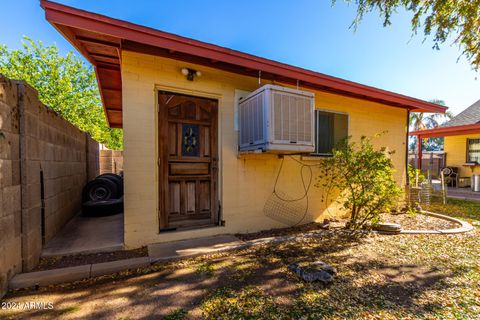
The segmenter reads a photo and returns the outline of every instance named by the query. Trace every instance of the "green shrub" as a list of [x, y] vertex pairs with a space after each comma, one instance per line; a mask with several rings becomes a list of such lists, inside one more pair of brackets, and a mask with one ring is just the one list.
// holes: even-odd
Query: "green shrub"
[[413, 166], [409, 164], [407, 168], [408, 168], [408, 172], [409, 182], [410, 185], [415, 185], [416, 183], [417, 175], [418, 173], [418, 184], [420, 184], [427, 180], [426, 179], [426, 178], [420, 170], [418, 169], [413, 168]]
[[384, 147], [375, 150], [370, 138], [362, 136], [359, 143], [352, 142], [350, 137], [339, 142], [333, 151], [333, 156], [321, 162], [319, 180], [317, 187], [322, 186], [331, 191], [336, 190], [340, 193], [338, 202], [350, 213], [350, 220], [347, 227], [353, 229], [360, 229], [368, 223], [378, 223], [381, 214], [395, 205], [400, 198], [402, 191], [393, 178], [394, 169], [390, 156], [394, 151], [389, 151]]

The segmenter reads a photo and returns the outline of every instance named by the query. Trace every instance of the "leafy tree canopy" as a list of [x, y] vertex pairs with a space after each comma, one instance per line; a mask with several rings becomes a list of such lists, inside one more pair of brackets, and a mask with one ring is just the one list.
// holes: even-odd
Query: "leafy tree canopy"
[[0, 45], [0, 73], [11, 79], [24, 80], [37, 90], [41, 101], [59, 114], [65, 119], [80, 129], [89, 133], [95, 140], [104, 144], [111, 149], [122, 149], [122, 130], [109, 128], [104, 114], [93, 68], [88, 65], [71, 51], [65, 56], [60, 55], [56, 45], [44, 46], [41, 41], [37, 42], [24, 36], [23, 49], [10, 50], [4, 45]]
[[[434, 45], [434, 49], [439, 49], [439, 45], [444, 43], [450, 38], [462, 48], [462, 52], [470, 62], [473, 68], [478, 71], [480, 67], [480, 0], [372, 0], [344, 0], [348, 3], [354, 3], [357, 7], [357, 16], [353, 23], [353, 27], [357, 27], [365, 14], [377, 10], [383, 19], [383, 25], [387, 26], [391, 24], [391, 17], [399, 7], [414, 13], [411, 21], [413, 33], [415, 33], [422, 28], [425, 36], [433, 35]], [[333, 4], [337, 1], [333, 0]]]

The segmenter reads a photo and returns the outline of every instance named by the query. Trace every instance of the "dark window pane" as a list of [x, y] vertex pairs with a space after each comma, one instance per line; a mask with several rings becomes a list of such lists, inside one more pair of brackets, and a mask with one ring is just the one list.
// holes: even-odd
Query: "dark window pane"
[[348, 136], [348, 115], [344, 114], [335, 113], [316, 110], [315, 113], [315, 154], [331, 154], [334, 147], [338, 142]]
[[331, 153], [332, 151], [334, 141], [333, 138], [333, 129], [334, 119], [333, 114], [324, 112], [317, 111], [316, 124], [316, 153], [323, 154]]
[[186, 156], [197, 157], [199, 156], [199, 142], [200, 144], [199, 135], [199, 129], [198, 125], [188, 124], [183, 124], [182, 131], [182, 156]]

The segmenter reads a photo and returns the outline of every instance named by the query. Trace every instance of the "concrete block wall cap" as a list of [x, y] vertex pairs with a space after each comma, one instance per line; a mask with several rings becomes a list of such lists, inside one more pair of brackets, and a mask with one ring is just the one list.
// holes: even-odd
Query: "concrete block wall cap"
[[112, 274], [116, 273], [130, 269], [135, 269], [150, 266], [151, 262], [149, 257], [141, 257], [135, 258], [106, 262], [104, 263], [92, 264], [91, 269], [90, 277], [95, 277], [108, 274]]
[[16, 289], [33, 287], [37, 285], [44, 286], [75, 281], [86, 278], [90, 276], [91, 265], [84, 265], [80, 266], [34, 272], [17, 274], [11, 280], [9, 284], [9, 289]]
[[474, 230], [474, 227], [469, 223], [465, 221], [456, 218], [441, 214], [427, 211], [424, 211], [424, 213], [430, 216], [431, 216], [446, 220], [456, 223], [460, 225], [460, 227], [455, 229], [441, 230], [443, 232], [457, 233], [466, 232]]
[[[474, 230], [474, 227], [469, 223], [465, 221], [456, 218], [441, 214], [427, 211], [422, 211], [423, 214], [452, 222], [458, 224], [460, 227], [456, 228], [441, 230], [403, 230], [399, 233], [395, 234], [413, 234], [411, 235], [419, 234], [417, 235], [426, 234], [439, 234], [437, 235], [445, 234], [443, 235], [451, 234], [455, 234], [468, 232]], [[378, 232], [380, 233], [389, 234], [393, 233], [382, 232]]]
[[135, 269], [148, 266], [152, 263], [150, 257], [139, 257], [141, 258], [136, 258], [113, 261], [95, 264], [89, 264], [78, 266], [26, 273], [16, 274], [11, 280], [9, 284], [9, 289], [18, 289], [29, 288], [37, 286], [45, 286], [57, 284], [73, 282], [104, 275], [113, 274], [131, 269]]

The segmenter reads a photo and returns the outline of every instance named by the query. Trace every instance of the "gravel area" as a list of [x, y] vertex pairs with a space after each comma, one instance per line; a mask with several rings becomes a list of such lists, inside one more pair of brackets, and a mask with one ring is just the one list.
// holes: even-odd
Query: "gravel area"
[[[387, 213], [382, 215], [382, 221], [385, 222], [396, 223], [401, 225], [403, 230], [443, 230], [459, 227], [456, 223], [446, 220], [430, 216], [420, 213], [415, 214], [395, 213]], [[236, 234], [237, 237], [245, 241], [262, 238], [269, 237], [291, 235], [322, 229], [335, 230], [344, 229], [347, 219], [335, 220], [329, 221], [327, 226], [322, 223], [318, 223], [314, 222], [298, 226], [267, 230], [254, 233], [242, 234]]]
[[39, 271], [48, 270], [67, 267], [77, 266], [81, 265], [114, 261], [132, 258], [143, 257], [148, 256], [148, 251], [146, 246], [141, 248], [132, 250], [126, 250], [110, 252], [106, 252], [89, 254], [85, 254], [71, 255], [59, 257], [47, 257], [41, 258], [39, 265], [32, 271]]
[[456, 228], [460, 226], [453, 222], [446, 220], [426, 215], [421, 213], [415, 214], [385, 214], [383, 217], [383, 221], [387, 222], [396, 223], [401, 225], [403, 230], [442, 230]]
[[281, 228], [268, 230], [252, 233], [242, 234], [235, 234], [235, 236], [245, 241], [256, 239], [263, 238], [278, 236], [283, 236], [296, 234], [321, 229], [323, 224], [314, 222], [298, 226], [292, 227]]

